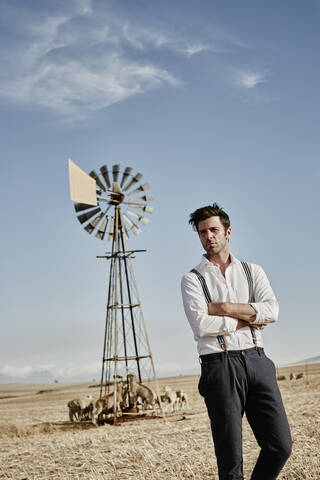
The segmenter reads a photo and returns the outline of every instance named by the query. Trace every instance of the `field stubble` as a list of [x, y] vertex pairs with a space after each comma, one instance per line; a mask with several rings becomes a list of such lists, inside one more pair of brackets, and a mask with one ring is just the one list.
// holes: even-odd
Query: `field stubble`
[[[120, 423], [116, 426], [106, 425], [96, 428], [89, 424], [71, 425], [68, 421], [67, 401], [81, 394], [93, 393], [98, 396], [97, 388], [88, 390], [88, 384], [38, 385], [0, 385], [0, 409], [1, 413], [0, 434], [1, 443], [0, 479], [29, 480], [147, 480], [218, 479], [209, 423], [204, 403], [197, 390], [198, 376], [188, 377], [179, 377], [161, 380], [160, 384], [185, 389], [190, 399], [190, 409], [165, 418], [148, 418]], [[316, 374], [299, 380], [279, 382], [293, 435], [293, 452], [279, 478], [283, 480], [320, 480], [319, 446], [320, 442], [320, 375]], [[259, 449], [245, 418], [243, 441], [245, 478], [249, 480]]]

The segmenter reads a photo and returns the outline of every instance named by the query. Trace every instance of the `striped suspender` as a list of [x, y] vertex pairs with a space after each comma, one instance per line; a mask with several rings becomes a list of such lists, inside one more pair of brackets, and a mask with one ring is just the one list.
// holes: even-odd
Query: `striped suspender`
[[[253, 281], [251, 271], [249, 267], [248, 263], [241, 261], [242, 266], [247, 278], [249, 290], [249, 303], [251, 303], [255, 301], [253, 291]], [[250, 327], [251, 333], [254, 345], [257, 349], [257, 340], [255, 332], [255, 330], [251, 325]]]
[[[249, 266], [246, 262], [241, 262], [244, 271], [248, 282], [249, 292], [249, 303], [254, 302], [253, 285], [253, 281], [251, 273]], [[197, 275], [203, 291], [207, 303], [213, 302], [205, 280], [203, 276], [196, 269], [192, 269], [191, 272]], [[218, 335], [217, 338], [220, 345], [223, 350], [227, 352], [227, 350], [224, 338], [222, 335]], [[257, 341], [255, 333], [254, 328], [250, 326], [253, 342], [257, 349]]]
[[[199, 280], [202, 287], [205, 298], [207, 302], [208, 303], [212, 302], [212, 301], [206, 282], [204, 278], [196, 269], [192, 269], [191, 272], [196, 274]], [[222, 335], [218, 335], [217, 338], [219, 343], [221, 347], [224, 351], [228, 351], [227, 350], [224, 338]]]

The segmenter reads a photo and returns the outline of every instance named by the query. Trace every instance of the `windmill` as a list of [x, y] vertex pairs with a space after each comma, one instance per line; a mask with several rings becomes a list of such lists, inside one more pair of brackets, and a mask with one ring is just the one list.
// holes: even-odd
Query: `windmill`
[[[146, 250], [129, 250], [128, 239], [132, 232], [135, 236], [141, 232], [140, 227], [149, 223], [148, 215], [153, 212], [153, 207], [148, 204], [154, 197], [147, 192], [151, 186], [147, 183], [140, 184], [143, 175], [139, 173], [132, 174], [132, 167], [126, 167], [121, 174], [120, 165], [113, 165], [111, 170], [104, 164], [100, 169], [99, 175], [94, 169], [88, 175], [69, 159], [70, 191], [77, 217], [86, 232], [100, 240], [107, 240], [111, 242], [111, 250], [104, 255], [96, 257], [109, 260], [109, 268], [105, 326], [100, 386], [100, 398], [113, 392], [113, 420], [116, 421], [117, 385], [119, 379], [127, 379], [129, 374], [134, 374], [140, 384], [144, 380], [154, 380], [159, 403], [161, 405], [156, 378], [156, 374], [134, 273], [132, 258], [138, 253]], [[130, 405], [130, 388], [127, 384], [128, 401]]]

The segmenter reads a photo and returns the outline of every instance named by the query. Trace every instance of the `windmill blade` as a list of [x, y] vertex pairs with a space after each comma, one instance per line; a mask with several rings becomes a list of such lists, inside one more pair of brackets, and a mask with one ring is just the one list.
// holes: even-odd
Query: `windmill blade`
[[153, 206], [145, 205], [144, 206], [140, 205], [130, 205], [131, 207], [132, 208], [141, 210], [150, 214], [152, 214], [154, 210], [154, 208]]
[[142, 177], [143, 179], [143, 175], [141, 173], [137, 173], [129, 182], [124, 188], [123, 190], [126, 191], [133, 185], [141, 180]]
[[145, 201], [153, 201], [154, 199], [153, 195], [146, 195], [142, 197]]
[[123, 193], [123, 192], [119, 183], [115, 181], [114, 183], [113, 181], [113, 184], [112, 189], [114, 193], [119, 193], [117, 194]]
[[78, 216], [77, 217], [80, 223], [82, 224], [84, 223], [95, 215], [101, 211], [100, 207], [96, 208], [92, 211], [88, 212]]
[[101, 190], [106, 191], [106, 189], [104, 185], [101, 181], [97, 174], [93, 169], [89, 174], [91, 177], [95, 179], [97, 184], [101, 189]]
[[138, 197], [130, 198], [129, 204], [131, 202], [136, 202], [149, 201], [153, 201], [154, 199], [153, 195], [145, 195], [141, 197]]
[[141, 233], [141, 229], [135, 225], [131, 228], [131, 229], [134, 234], [137, 235]]
[[141, 233], [141, 229], [136, 225], [124, 214], [122, 214], [123, 217], [128, 224], [133, 233], [136, 235], [140, 233]]
[[86, 174], [83, 170], [78, 167], [70, 158], [69, 160], [69, 172], [70, 194], [71, 200], [75, 202], [79, 202], [85, 204], [93, 206], [97, 206], [96, 191], [96, 183], [95, 179]]
[[96, 232], [95, 237], [101, 240], [103, 240], [103, 239], [105, 235], [106, 228], [108, 223], [109, 217], [110, 216], [106, 215], [98, 229], [97, 234]]
[[95, 228], [101, 220], [105, 214], [106, 213], [102, 212], [100, 213], [84, 228], [90, 235], [92, 233]]
[[111, 187], [111, 183], [110, 181], [108, 169], [106, 165], [103, 165], [100, 169], [102, 175], [106, 183], [108, 189], [109, 188]]
[[112, 215], [111, 219], [109, 233], [108, 237], [108, 241], [112, 241], [114, 234], [114, 218]]
[[150, 219], [145, 217], [141, 217], [139, 221], [143, 224], [146, 225], [150, 222]]
[[146, 225], [151, 221], [147, 218], [139, 215], [134, 212], [129, 211], [131, 210], [126, 210], [126, 213], [137, 219], [140, 222], [145, 225]]
[[91, 205], [86, 204], [82, 203], [75, 203], [74, 206], [76, 212], [81, 212], [79, 211], [87, 210], [93, 208], [93, 206]]
[[125, 171], [124, 171], [120, 185], [122, 188], [124, 184], [133, 169], [130, 167], [126, 167]]
[[114, 182], [118, 182], [118, 178], [120, 171], [120, 165], [118, 164], [114, 165], [113, 164], [112, 172], [113, 176], [113, 180]]
[[125, 219], [125, 220], [128, 224], [130, 228], [133, 226], [133, 222], [124, 214], [122, 214], [123, 219]]
[[150, 184], [146, 183], [145, 184], [140, 186], [141, 187], [138, 187], [134, 190], [128, 194], [130, 196], [135, 193], [139, 192], [140, 191], [145, 191], [149, 189], [150, 189]]

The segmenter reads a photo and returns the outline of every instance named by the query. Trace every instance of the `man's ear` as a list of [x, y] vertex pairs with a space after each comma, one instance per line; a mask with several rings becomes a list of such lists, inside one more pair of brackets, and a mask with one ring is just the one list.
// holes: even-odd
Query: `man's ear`
[[228, 227], [227, 231], [226, 232], [226, 237], [229, 241], [231, 234], [231, 227]]

